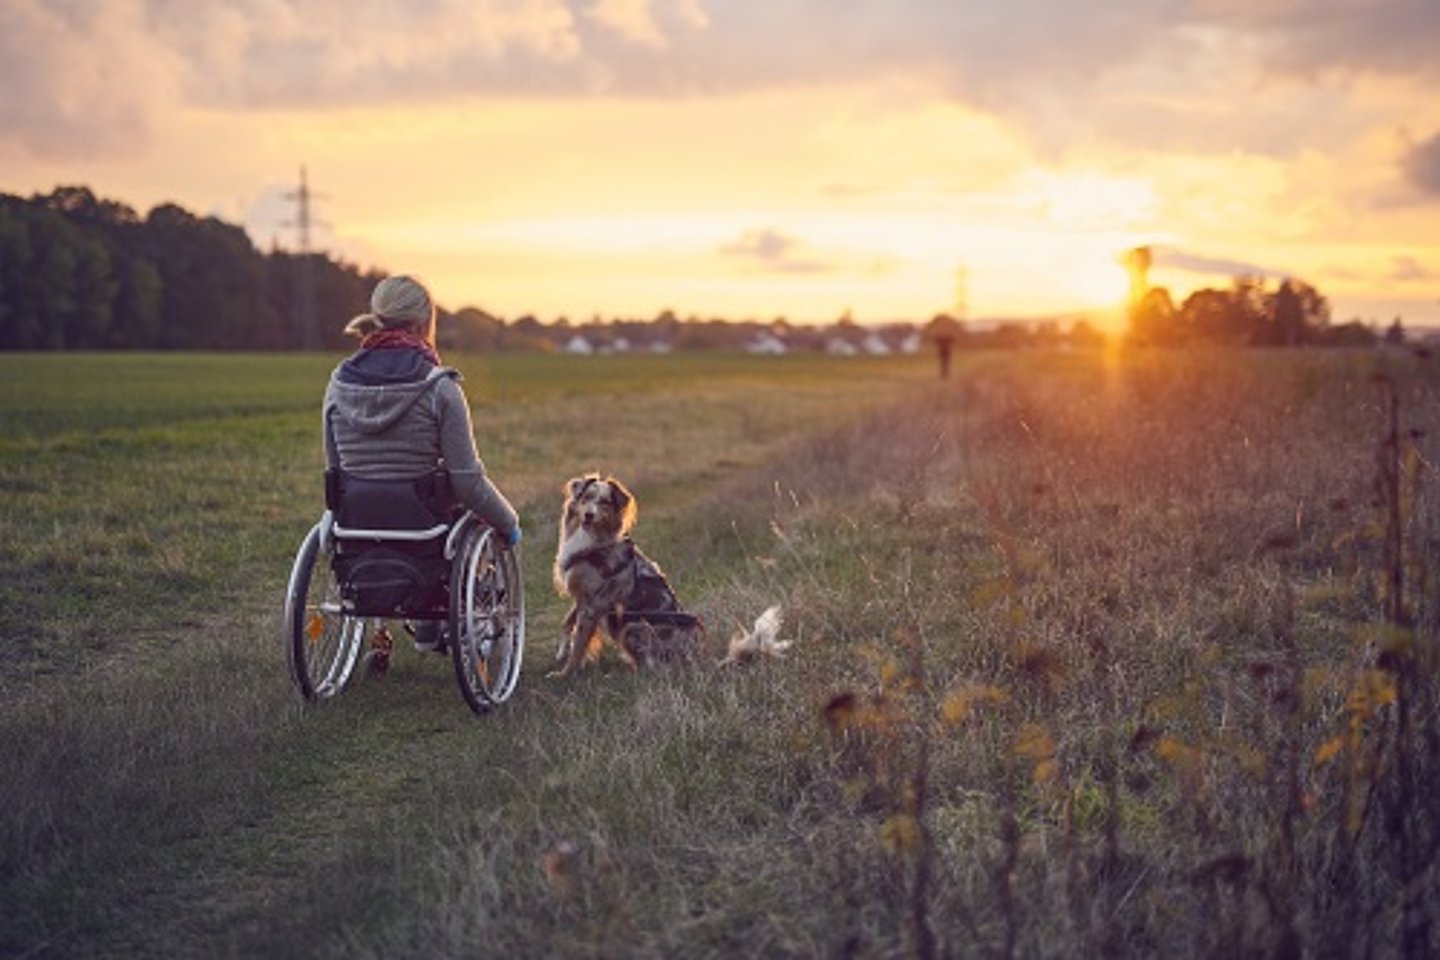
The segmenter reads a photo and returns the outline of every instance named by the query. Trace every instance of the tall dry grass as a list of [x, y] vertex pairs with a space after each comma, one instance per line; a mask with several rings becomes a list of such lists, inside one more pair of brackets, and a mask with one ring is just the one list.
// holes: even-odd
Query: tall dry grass
[[783, 550], [804, 557], [792, 599], [837, 672], [824, 712], [835, 813], [868, 825], [840, 857], [890, 899], [883, 922], [858, 920], [845, 945], [866, 953], [1042, 955], [1430, 955], [1435, 950], [1440, 725], [1435, 702], [1435, 441], [1424, 433], [1440, 412], [1428, 364], [1409, 358], [1133, 354], [1103, 362], [1043, 359], [1030, 372], [976, 370], [963, 385], [867, 430], [816, 445], [795, 487], [848, 493], [776, 523]]

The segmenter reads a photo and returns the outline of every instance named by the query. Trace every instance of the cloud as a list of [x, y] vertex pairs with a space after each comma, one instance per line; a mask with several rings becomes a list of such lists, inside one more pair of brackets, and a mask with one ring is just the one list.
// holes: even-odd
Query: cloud
[[676, 20], [694, 29], [701, 29], [709, 25], [709, 18], [698, 0], [672, 0], [668, 3], [651, 0], [597, 0], [585, 13], [591, 20], [612, 31], [620, 38], [641, 46], [662, 49], [668, 46], [667, 35], [658, 18]]
[[[577, 62], [582, 48], [574, 11], [566, 0], [436, 0], [404, 5], [358, 0], [242, 0], [221, 4], [168, 0], [2, 0], [0, 12], [0, 116], [9, 140], [40, 156], [103, 157], [144, 148], [151, 131], [183, 107], [223, 110], [395, 102], [528, 85], [537, 91], [554, 66]], [[577, 73], [566, 85], [581, 88], [585, 79]]]
[[1393, 267], [1388, 278], [1398, 282], [1431, 281], [1440, 280], [1440, 271], [1427, 267], [1412, 256], [1395, 256], [1392, 261]]
[[1440, 5], [1428, 0], [1289, 0], [1191, 0], [1190, 6], [1197, 20], [1244, 32], [1266, 44], [1266, 60], [1278, 68], [1307, 74], [1338, 70], [1391, 74], [1423, 73], [1432, 76], [1440, 75], [1440, 63], [1434, 53], [1440, 46]]
[[1240, 276], [1253, 277], [1278, 277], [1289, 276], [1290, 272], [1267, 267], [1243, 261], [1212, 257], [1166, 246], [1151, 247], [1152, 266], [1170, 268], [1191, 273], [1232, 277]]
[[1402, 160], [1402, 170], [1410, 183], [1427, 194], [1440, 195], [1440, 132], [1411, 147]]
[[786, 273], [818, 273], [830, 269], [827, 265], [819, 261], [794, 256], [795, 249], [801, 245], [799, 241], [772, 229], [746, 231], [738, 240], [719, 248], [723, 255], [742, 259], [771, 271]]
[[[0, 117], [8, 141], [18, 141], [39, 157], [53, 157], [98, 152], [109, 155], [139, 152], [148, 140], [159, 114], [179, 99], [182, 59], [147, 35], [145, 11], [137, 3], [93, 4], [55, 4], [37, 0], [7, 0], [0, 4]], [[112, 39], [120, 41], [118, 50], [110, 46]]]
[[2, 0], [0, 9], [0, 115], [9, 139], [39, 153], [98, 154], [143, 142], [148, 130], [184, 106], [218, 110], [351, 106], [494, 95], [582, 97], [600, 93], [649, 98], [680, 98], [816, 85], [861, 84], [896, 76], [919, 77], [952, 98], [1005, 116], [1037, 137], [1052, 137], [1061, 146], [1099, 133], [1137, 137], [1156, 134], [1230, 150], [1235, 140], [1215, 134], [1241, 122], [1246, 144], [1276, 150], [1327, 135], [1319, 123], [1285, 124], [1280, 110], [1313, 117], [1314, 96], [1291, 102], [1258, 95], [1249, 110], [1233, 111], [1234, 84], [1263, 81], [1265, 71], [1301, 81], [1337, 71], [1440, 78], [1440, 5], [1431, 0], [1178, 0], [1144, 5], [1128, 0], [982, 0], [949, 4], [926, 0], [772, 0], [420, 0], [402, 5], [374, 0], [229, 0], [225, 4], [166, 0]]
[[171, 8], [159, 33], [168, 47], [186, 52], [197, 103], [233, 108], [390, 102], [526, 87], [530, 78], [577, 64], [583, 49], [575, 3], [562, 0], [429, 0], [405, 5], [351, 0], [239, 0], [225, 5], [188, 3], [181, 0], [144, 0], [151, 5]]
[[[601, 63], [613, 89], [633, 94], [660, 96], [771, 88], [802, 83], [837, 83], [904, 74], [927, 76], [960, 100], [1002, 111], [1038, 95], [1083, 109], [1086, 92], [1106, 78], [1120, 76], [1153, 81], [1154, 70], [1134, 74], [1136, 67], [1155, 68], [1184, 79], [1179, 93], [1204, 83], [1254, 71], [1305, 79], [1332, 72], [1440, 76], [1440, 4], [1427, 0], [1181, 0], [1139, 5], [1131, 0], [977, 0], [965, 3], [936, 3], [932, 0], [855, 0], [841, 5], [825, 0], [769, 0], [765, 3], [705, 2], [703, 29], [685, 29], [673, 21], [664, 46], [636, 53], [600, 44], [586, 45], [585, 56]], [[644, 8], [644, 0], [606, 0]]]
[[666, 39], [651, 15], [648, 0], [598, 0], [587, 14], [596, 22], [612, 30], [625, 39], [640, 45], [659, 48], [666, 46]]

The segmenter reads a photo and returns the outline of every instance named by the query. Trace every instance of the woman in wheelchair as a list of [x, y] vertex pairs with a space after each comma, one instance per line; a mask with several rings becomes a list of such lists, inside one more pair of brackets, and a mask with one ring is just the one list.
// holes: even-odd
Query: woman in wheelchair
[[[457, 370], [442, 365], [435, 344], [436, 307], [427, 288], [411, 276], [399, 275], [384, 278], [372, 292], [371, 311], [351, 319], [344, 331], [360, 338], [359, 349], [334, 369], [323, 402], [323, 432], [327, 471], [327, 498], [369, 515], [388, 513], [378, 524], [387, 528], [450, 521], [456, 509], [468, 509], [512, 545], [519, 544], [521, 532], [516, 511], [487, 475], [476, 446], [469, 409]], [[415, 632], [415, 645], [418, 650], [445, 650], [442, 620], [422, 619]], [[392, 491], [408, 487], [396, 481], [409, 481], [410, 496], [396, 498]]]

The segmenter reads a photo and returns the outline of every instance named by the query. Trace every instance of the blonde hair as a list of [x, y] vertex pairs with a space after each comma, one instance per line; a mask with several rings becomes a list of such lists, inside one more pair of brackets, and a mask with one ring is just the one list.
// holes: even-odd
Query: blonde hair
[[371, 311], [354, 317], [345, 325], [344, 332], [362, 338], [368, 334], [383, 329], [415, 329], [429, 341], [434, 341], [436, 308], [429, 292], [419, 280], [407, 275], [394, 275], [385, 278], [376, 285], [371, 297]]

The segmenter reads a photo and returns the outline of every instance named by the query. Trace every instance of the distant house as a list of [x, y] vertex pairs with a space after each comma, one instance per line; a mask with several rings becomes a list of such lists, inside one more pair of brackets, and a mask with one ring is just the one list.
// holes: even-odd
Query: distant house
[[788, 349], [784, 341], [769, 332], [762, 332], [744, 346], [747, 353], [759, 355], [783, 355], [787, 353]]
[[632, 345], [629, 339], [622, 335], [613, 338], [609, 343], [604, 345], [600, 348], [600, 352], [605, 353], [623, 353], [631, 351]]
[[854, 356], [858, 354], [859, 350], [853, 343], [842, 337], [836, 336], [831, 338], [826, 342], [825, 349], [828, 354], [839, 356]]
[[899, 346], [900, 352], [906, 354], [914, 354], [919, 352], [921, 348], [923, 337], [919, 332], [912, 331], [903, 338]]
[[872, 331], [862, 340], [860, 349], [868, 355], [887, 355], [891, 353], [891, 348], [884, 338], [878, 331]]
[[590, 355], [594, 353], [595, 349], [588, 339], [580, 334], [575, 334], [566, 342], [563, 348], [564, 352], [568, 354], [579, 355]]

